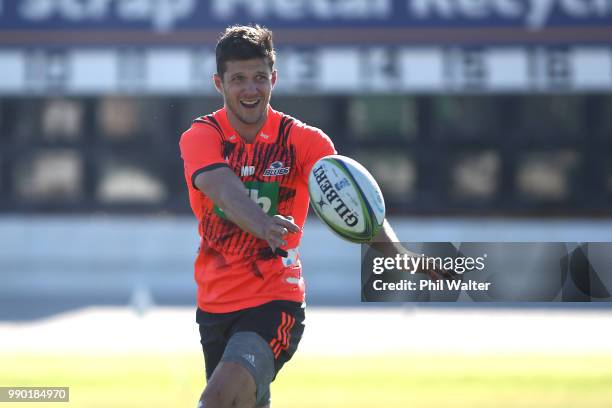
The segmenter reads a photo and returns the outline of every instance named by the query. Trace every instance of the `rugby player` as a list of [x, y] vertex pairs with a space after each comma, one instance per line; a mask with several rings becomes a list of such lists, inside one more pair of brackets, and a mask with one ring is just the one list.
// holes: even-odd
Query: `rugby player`
[[[321, 130], [275, 110], [270, 105], [271, 92], [277, 80], [272, 32], [261, 26], [233, 26], [226, 29], [216, 45], [216, 72], [213, 76], [214, 85], [223, 98], [224, 106], [215, 112], [198, 118], [181, 137], [180, 146], [191, 207], [198, 221], [201, 242], [195, 263], [195, 278], [198, 287], [196, 316], [204, 355], [207, 384], [200, 398], [199, 408], [270, 407], [270, 384], [296, 350], [304, 329], [304, 284], [298, 249], [309, 204], [307, 181], [312, 166], [319, 158], [336, 153], [332, 140]], [[398, 242], [387, 222], [376, 240], [383, 242]]]

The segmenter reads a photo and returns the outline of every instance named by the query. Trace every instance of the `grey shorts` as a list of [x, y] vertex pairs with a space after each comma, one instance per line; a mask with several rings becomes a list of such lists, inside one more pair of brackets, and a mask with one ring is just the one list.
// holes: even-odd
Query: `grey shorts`
[[274, 361], [274, 356], [269, 346], [261, 336], [254, 332], [237, 332], [232, 336], [228, 342], [221, 360], [223, 362], [234, 362], [239, 364], [246, 368], [251, 374], [256, 384], [256, 407], [268, 405], [270, 401], [270, 385], [275, 376]]

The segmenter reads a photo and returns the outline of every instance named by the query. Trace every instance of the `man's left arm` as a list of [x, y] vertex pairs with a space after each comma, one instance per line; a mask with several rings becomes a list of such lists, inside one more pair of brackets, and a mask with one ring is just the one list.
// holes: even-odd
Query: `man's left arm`
[[[387, 220], [385, 219], [380, 231], [374, 238], [371, 243], [373, 247], [377, 249], [388, 257], [393, 257], [397, 254], [405, 254], [411, 257], [419, 257], [423, 256], [410, 251], [401, 244], [395, 232]], [[416, 272], [420, 273], [424, 273], [434, 280], [452, 278], [454, 273], [444, 270], [440, 270], [426, 267]], [[429, 263], [425, 261], [424, 265], [428, 265]]]

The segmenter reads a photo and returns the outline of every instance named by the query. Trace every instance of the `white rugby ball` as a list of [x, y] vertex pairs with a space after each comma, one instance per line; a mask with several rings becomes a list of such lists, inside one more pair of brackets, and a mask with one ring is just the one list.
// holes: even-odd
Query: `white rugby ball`
[[339, 155], [331, 155], [318, 160], [311, 169], [308, 182], [311, 204], [315, 212], [323, 222], [341, 237], [352, 242], [359, 243], [371, 241], [379, 231], [385, 218], [385, 206], [383, 196], [379, 187], [369, 172], [358, 162], [348, 157]]

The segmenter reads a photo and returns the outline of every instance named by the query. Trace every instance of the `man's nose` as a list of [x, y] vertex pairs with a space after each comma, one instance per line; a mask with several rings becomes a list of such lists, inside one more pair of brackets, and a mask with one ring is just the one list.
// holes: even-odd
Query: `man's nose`
[[245, 85], [245, 87], [244, 91], [249, 94], [253, 94], [257, 93], [257, 86], [255, 82], [253, 81], [247, 81]]

